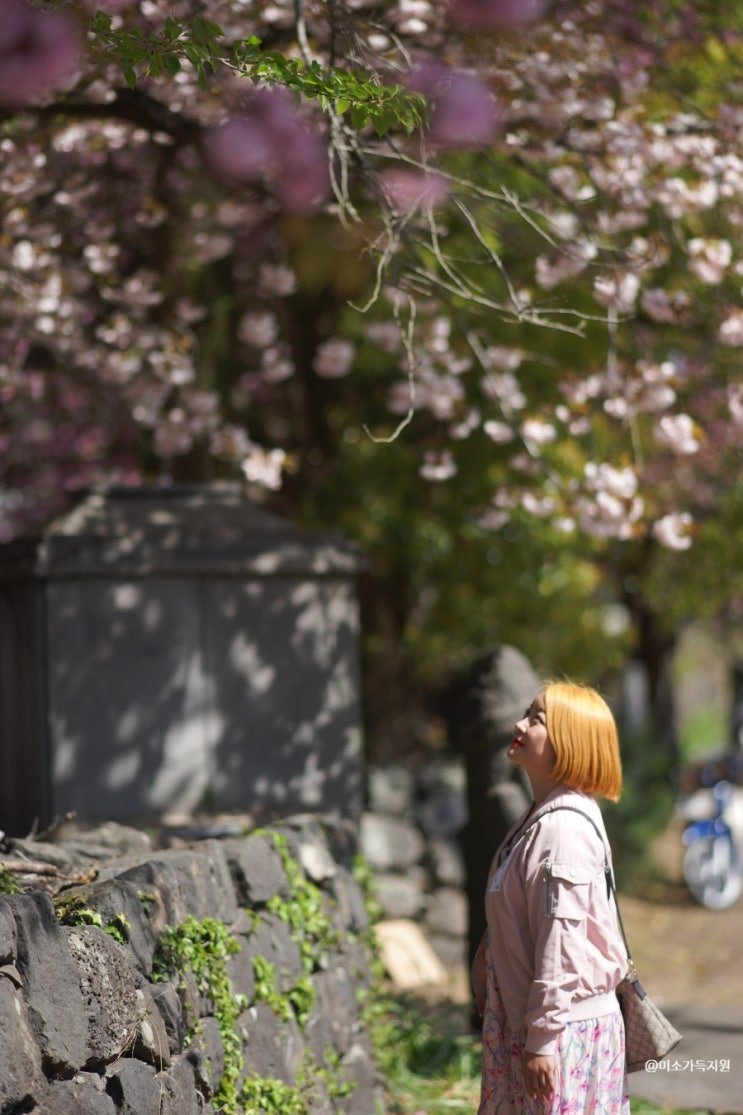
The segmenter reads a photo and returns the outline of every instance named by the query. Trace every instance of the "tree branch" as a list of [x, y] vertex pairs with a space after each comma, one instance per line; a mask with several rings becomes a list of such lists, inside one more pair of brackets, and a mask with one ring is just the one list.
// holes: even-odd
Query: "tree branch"
[[121, 88], [112, 101], [104, 103], [68, 101], [37, 107], [33, 110], [41, 120], [60, 116], [66, 116], [81, 119], [108, 119], [125, 120], [152, 133], [163, 132], [181, 144], [197, 144], [204, 127], [196, 120], [173, 111], [166, 105], [139, 89], [130, 90]]

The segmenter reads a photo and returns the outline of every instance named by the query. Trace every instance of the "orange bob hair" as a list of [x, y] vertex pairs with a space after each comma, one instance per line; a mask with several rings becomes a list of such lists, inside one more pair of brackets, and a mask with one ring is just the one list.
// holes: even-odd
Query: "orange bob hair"
[[577, 683], [556, 681], [548, 683], [543, 690], [547, 733], [555, 752], [556, 760], [550, 778], [572, 789], [618, 801], [622, 787], [622, 771], [617, 727], [613, 715], [606, 702], [596, 690]]

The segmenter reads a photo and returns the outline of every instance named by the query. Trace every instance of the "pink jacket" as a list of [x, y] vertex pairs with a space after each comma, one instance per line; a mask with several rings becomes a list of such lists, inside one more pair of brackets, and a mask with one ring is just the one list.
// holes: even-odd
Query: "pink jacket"
[[[604, 869], [605, 851], [612, 861], [599, 806], [591, 796], [559, 786], [551, 792], [533, 816], [540, 818], [519, 842], [518, 833], [523, 821], [512, 828], [493, 859], [485, 902], [488, 926], [488, 947], [498, 989], [511, 1029], [517, 1034], [527, 1029], [525, 1048], [532, 1053], [554, 1054], [557, 1035], [568, 1022], [602, 1017], [619, 1009], [614, 990], [627, 971], [627, 954], [618, 930], [614, 900], [608, 895]], [[569, 805], [590, 814], [602, 833], [604, 846], [590, 822], [567, 809], [552, 813], [558, 805]], [[488, 986], [489, 998], [495, 991]]]

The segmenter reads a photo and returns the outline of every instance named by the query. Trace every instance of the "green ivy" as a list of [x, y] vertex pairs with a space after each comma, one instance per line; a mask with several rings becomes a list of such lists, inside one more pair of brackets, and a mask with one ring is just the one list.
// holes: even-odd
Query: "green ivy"
[[131, 924], [123, 913], [115, 914], [104, 927], [104, 931], [114, 938], [120, 945], [125, 945], [128, 941], [131, 929]]
[[87, 906], [83, 897], [79, 895], [59, 896], [54, 899], [55, 912], [59, 923], [67, 927], [84, 926], [94, 926], [103, 930], [115, 939], [119, 944], [126, 945], [132, 927], [123, 912], [115, 915], [105, 923], [100, 913]]
[[404, 1017], [388, 990], [387, 975], [381, 957], [381, 952], [374, 928], [381, 915], [381, 907], [377, 898], [372, 871], [366, 861], [359, 855], [354, 859], [353, 874], [362, 891], [369, 927], [360, 935], [369, 964], [373, 984], [367, 988], [360, 988], [357, 995], [361, 1021], [370, 1038], [375, 1062], [383, 1077], [391, 1077], [395, 1070], [396, 1051], [401, 1035], [400, 1026]]
[[340, 946], [342, 939], [325, 907], [321, 889], [308, 880], [290, 855], [286, 838], [281, 833], [269, 832], [278, 852], [289, 884], [291, 897], [287, 901], [277, 895], [268, 900], [267, 909], [286, 923], [299, 948], [303, 970], [307, 976], [321, 966], [325, 955]]
[[287, 994], [298, 1023], [301, 1029], [304, 1030], [314, 1007], [316, 999], [315, 989], [308, 977], [300, 977]]
[[341, 1079], [341, 1059], [340, 1054], [330, 1046], [324, 1050], [323, 1065], [315, 1070], [318, 1076], [322, 1081], [332, 1102], [337, 1098], [342, 1098], [352, 1093], [356, 1089], [358, 1081], [351, 1079]]
[[373, 925], [381, 919], [383, 913], [383, 909], [379, 901], [375, 885], [373, 873], [368, 862], [358, 853], [354, 858], [353, 865], [353, 876], [361, 890], [369, 924]]
[[157, 895], [152, 892], [147, 892], [139, 889], [138, 894], [138, 898], [143, 908], [146, 917], [149, 919], [152, 910], [157, 904]]
[[[187, 971], [193, 975], [199, 992], [211, 1001], [221, 1036], [225, 1055], [224, 1073], [214, 1099], [215, 1111], [231, 1113], [238, 1109], [238, 1082], [243, 1066], [241, 1043], [236, 1027], [237, 1019], [247, 1005], [245, 997], [233, 993], [227, 969], [228, 958], [240, 950], [240, 946], [223, 922], [208, 918], [200, 922], [190, 914], [180, 926], [165, 926], [153, 963], [153, 979], [161, 980], [177, 977], [182, 988], [186, 985], [182, 975]], [[192, 1039], [196, 1033], [189, 1033], [187, 1040]]]
[[287, 997], [278, 991], [276, 980], [276, 974], [275, 965], [262, 956], [255, 956], [252, 961], [255, 979], [253, 995], [253, 1001], [266, 1003], [281, 1020], [288, 1021], [292, 1015], [292, 1009]]
[[9, 895], [21, 892], [21, 887], [15, 875], [5, 867], [0, 866], [0, 894], [5, 895]]
[[[185, 974], [190, 972], [201, 995], [209, 999], [220, 1030], [225, 1053], [225, 1070], [212, 1105], [222, 1115], [307, 1115], [310, 1099], [321, 1082], [331, 1102], [353, 1092], [357, 1082], [341, 1078], [341, 1056], [331, 1047], [324, 1052], [322, 1064], [316, 1064], [309, 1054], [293, 1086], [276, 1079], [247, 1074], [240, 1084], [244, 1062], [236, 1021], [249, 1003], [245, 997], [234, 993], [228, 975], [228, 959], [241, 948], [224, 923], [210, 918], [199, 921], [191, 915], [179, 926], [165, 926], [153, 962], [154, 980], [175, 979], [181, 988], [186, 987]], [[315, 1004], [315, 992], [310, 976], [323, 963], [328, 951], [342, 945], [342, 935], [335, 929], [319, 888], [308, 880], [290, 854], [285, 836], [269, 830], [255, 830], [255, 835], [270, 836], [279, 852], [292, 896], [287, 900], [271, 899], [266, 908], [287, 924], [301, 951], [303, 974], [286, 993], [278, 991], [275, 965], [262, 956], [253, 957], [254, 983], [252, 1002], [264, 1002], [284, 1022], [294, 1017], [303, 1031]], [[156, 900], [154, 895], [142, 892], [138, 895], [145, 909]], [[192, 1041], [198, 1031], [198, 1023], [186, 1038]], [[379, 1017], [368, 1003], [369, 1017]], [[246, 911], [257, 922], [259, 915], [254, 911]]]
[[307, 1105], [299, 1089], [295, 1086], [288, 1085], [275, 1078], [262, 1078], [250, 1073], [246, 1078], [241, 1089], [240, 1099], [245, 1115], [307, 1115]]

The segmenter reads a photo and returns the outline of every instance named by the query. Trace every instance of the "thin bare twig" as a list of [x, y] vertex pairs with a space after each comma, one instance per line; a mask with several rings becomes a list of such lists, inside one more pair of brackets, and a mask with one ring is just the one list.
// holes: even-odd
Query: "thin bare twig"
[[295, 24], [297, 35], [297, 39], [302, 59], [305, 65], [309, 66], [312, 60], [307, 33], [303, 7], [303, 0], [294, 0]]
[[414, 341], [414, 328], [416, 316], [416, 303], [408, 294], [408, 305], [409, 313], [407, 325], [404, 329], [400, 322], [400, 302], [396, 303], [393, 308], [393, 314], [400, 330], [407, 361], [408, 374], [409, 406], [406, 414], [390, 436], [377, 436], [371, 433], [367, 425], [363, 425], [364, 431], [374, 444], [389, 444], [395, 441], [412, 420], [415, 412], [415, 374], [416, 361]]

